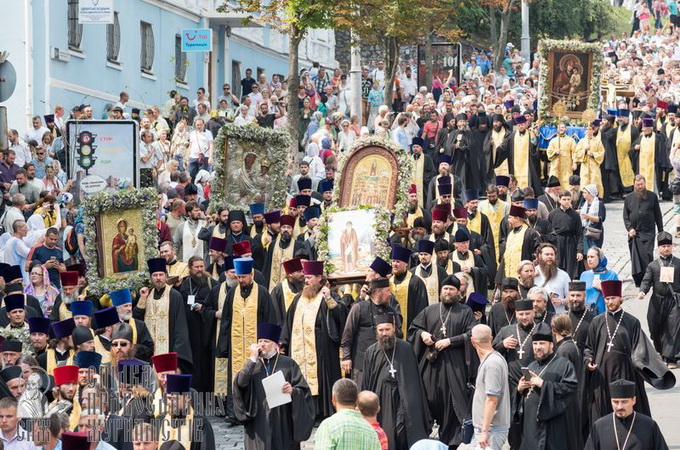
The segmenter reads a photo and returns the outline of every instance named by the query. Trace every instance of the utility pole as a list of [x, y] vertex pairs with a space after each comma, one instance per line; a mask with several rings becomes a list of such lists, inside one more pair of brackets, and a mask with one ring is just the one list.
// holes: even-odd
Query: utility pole
[[528, 0], [521, 0], [521, 20], [522, 24], [521, 39], [521, 53], [523, 61], [530, 64], [530, 43], [529, 20], [529, 9]]
[[362, 106], [361, 87], [362, 81], [361, 52], [361, 48], [359, 44], [359, 36], [352, 30], [351, 37], [351, 61], [350, 76], [351, 98], [350, 106], [351, 114], [357, 116], [359, 120], [358, 124], [362, 124]]

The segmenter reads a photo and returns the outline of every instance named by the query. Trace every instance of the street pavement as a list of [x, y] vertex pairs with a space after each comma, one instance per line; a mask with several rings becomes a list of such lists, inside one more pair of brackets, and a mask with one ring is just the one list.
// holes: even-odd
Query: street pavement
[[[623, 200], [606, 204], [607, 215], [604, 225], [605, 235], [603, 248], [609, 262], [608, 266], [619, 274], [619, 278], [627, 281], [624, 285], [624, 294], [626, 299], [623, 305], [624, 310], [632, 314], [639, 319], [644, 330], [648, 335], [648, 330], [646, 317], [649, 298], [642, 300], [637, 299], [638, 291], [635, 287], [630, 274], [630, 260], [627, 242], [627, 233], [623, 224], [622, 212], [623, 208]], [[653, 417], [658, 423], [670, 449], [680, 450], [680, 429], [677, 425], [676, 407], [680, 399], [680, 385], [676, 385], [672, 390], [658, 391], [647, 384], [647, 390]], [[213, 417], [212, 422], [215, 433], [216, 445], [217, 449], [243, 449], [243, 427], [230, 427], [221, 419]], [[669, 202], [662, 202], [661, 207], [664, 218], [665, 229], [673, 234], [675, 227], [673, 220], [673, 205]], [[675, 239], [675, 254], [680, 256], [680, 239]], [[303, 449], [313, 449], [313, 438], [308, 442], [303, 444]], [[680, 368], [675, 371], [676, 377], [680, 378]], [[461, 450], [469, 446], [460, 446]]]

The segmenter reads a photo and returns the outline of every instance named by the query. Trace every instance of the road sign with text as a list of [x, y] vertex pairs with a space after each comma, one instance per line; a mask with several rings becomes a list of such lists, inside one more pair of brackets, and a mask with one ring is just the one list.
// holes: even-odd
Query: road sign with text
[[212, 29], [208, 28], [209, 29], [186, 29], [182, 30], [181, 34], [182, 52], [212, 52]]

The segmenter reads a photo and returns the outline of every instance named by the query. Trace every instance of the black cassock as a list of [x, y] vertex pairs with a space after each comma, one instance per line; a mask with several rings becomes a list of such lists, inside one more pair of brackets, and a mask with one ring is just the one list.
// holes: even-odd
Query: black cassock
[[192, 381], [192, 387], [200, 392], [209, 392], [213, 383], [212, 381], [213, 377], [211, 372], [212, 358], [202, 357], [209, 353], [212, 348], [210, 344], [210, 340], [212, 333], [210, 328], [203, 325], [203, 318], [202, 313], [195, 310], [188, 305], [187, 301], [190, 296], [194, 296], [194, 302], [203, 305], [210, 296], [212, 285], [216, 283], [207, 275], [208, 283], [199, 286], [196, 281], [190, 276], [185, 279], [180, 287], [180, 292], [184, 300], [186, 317], [189, 333], [189, 339], [192, 350], [192, 355], [197, 355], [194, 359], [194, 369]]
[[[300, 448], [300, 442], [307, 440], [310, 436], [314, 426], [315, 408], [309, 387], [297, 363], [286, 355], [279, 355], [267, 360], [261, 359], [256, 363], [249, 359], [242, 370], [236, 375], [233, 386], [235, 415], [245, 425], [244, 444], [246, 450], [291, 450]], [[282, 371], [286, 381], [293, 387], [292, 402], [270, 409], [267, 403], [262, 381], [269, 374]]]
[[[654, 350], [652, 344], [642, 330], [637, 318], [620, 309], [616, 313], [606, 312], [597, 316], [591, 323], [584, 353], [584, 367], [591, 359], [598, 367], [594, 370], [585, 372], [582, 405], [584, 419], [589, 419], [586, 430], [599, 418], [612, 412], [611, 399], [609, 392], [609, 383], [622, 379], [636, 383], [636, 399], [635, 410], [651, 416], [648, 398], [644, 386], [644, 380], [658, 389], [669, 389], [675, 385], [675, 378]], [[620, 320], [620, 325], [613, 339], [611, 350], [607, 351], [610, 337]], [[609, 334], [606, 329], [609, 324]]]
[[556, 238], [558, 252], [557, 256], [558, 260], [558, 267], [566, 272], [573, 279], [578, 277], [578, 263], [576, 259], [577, 253], [584, 253], [583, 229], [580, 217], [571, 207], [566, 211], [561, 208], [558, 208], [549, 213], [549, 220], [553, 228]]
[[[407, 318], [406, 329], [407, 331], [416, 316], [427, 307], [428, 303], [427, 289], [422, 279], [414, 275], [410, 279], [408, 287], [408, 291], [407, 295], [408, 301], [406, 314]], [[406, 272], [402, 275], [393, 275], [392, 279], [396, 284], [400, 284], [406, 276]]]
[[[191, 440], [190, 448], [185, 450], [216, 450], [214, 431], [208, 418], [195, 412], [192, 424], [191, 436], [195, 436], [197, 438]], [[152, 426], [156, 425], [161, 432], [161, 436], [169, 434], [169, 427], [173, 419], [166, 415], [164, 415], [152, 420]]]
[[582, 311], [574, 311], [573, 309], [569, 311], [569, 315], [572, 325], [572, 338], [578, 348], [581, 355], [583, 355], [590, 325], [595, 316], [595, 314], [585, 307]]
[[[332, 387], [335, 382], [342, 377], [339, 354], [342, 333], [344, 328], [346, 317], [346, 309], [343, 303], [339, 301], [333, 309], [329, 308], [326, 301], [322, 300], [317, 315], [315, 323], [315, 331], [317, 374], [319, 386], [319, 392], [316, 401], [316, 417], [327, 418], [335, 412], [331, 401]], [[292, 337], [294, 317], [301, 294], [297, 294], [288, 311], [281, 338], [281, 343], [287, 354], [291, 354], [290, 346]]]
[[652, 262], [655, 244], [656, 228], [659, 232], [663, 231], [663, 219], [658, 198], [652, 191], [645, 191], [645, 196], [640, 198], [636, 192], [626, 195], [624, 202], [623, 219], [627, 231], [636, 229], [636, 236], [627, 238], [631, 259], [631, 273], [638, 288], [648, 264]]
[[[390, 350], [384, 351], [376, 342], [367, 349], [363, 366], [364, 377], [361, 386], [361, 390], [369, 390], [377, 394], [380, 400], [380, 409], [378, 420], [387, 435], [390, 450], [407, 450], [419, 440], [428, 438], [430, 430], [428, 407], [424, 388], [417, 368], [418, 364], [412, 346], [407, 342], [396, 338], [394, 352]], [[395, 371], [393, 376], [390, 372], [391, 368], [386, 355], [392, 360]]]
[[519, 405], [517, 411], [521, 416], [523, 431], [521, 450], [570, 450], [581, 449], [583, 445], [579, 428], [579, 411], [577, 395], [577, 376], [574, 367], [568, 359], [553, 354], [542, 361], [533, 361], [528, 366], [529, 370], [543, 378], [542, 388], [526, 389], [518, 398]]
[[[414, 319], [408, 331], [408, 341], [413, 345], [417, 357], [431, 415], [440, 426], [439, 433], [439, 440], [447, 445], [452, 446], [460, 444], [458, 431], [460, 426], [471, 414], [469, 402], [471, 394], [467, 387], [469, 376], [465, 353], [466, 338], [473, 326], [477, 324], [472, 311], [468, 306], [457, 303], [451, 306], [440, 303], [429, 306]], [[433, 340], [449, 339], [452, 343], [449, 347], [438, 353], [433, 361], [428, 360], [428, 353], [435, 350], [433, 345], [429, 347], [423, 343], [421, 336], [423, 331], [431, 333]], [[471, 367], [475, 368], [478, 363], [471, 361]], [[442, 330], [443, 324], [444, 320], [446, 332]]]
[[[185, 302], [179, 292], [173, 288], [168, 288], [171, 289], [169, 300], [169, 328], [168, 335], [170, 340], [168, 352], [178, 352], [178, 365], [182, 373], [193, 373], [193, 365], [192, 350], [189, 338], [189, 334], [185, 310]], [[133, 317], [144, 322], [146, 310], [135, 307], [133, 310]], [[154, 289], [154, 298], [148, 298], [147, 303], [161, 298], [162, 292]]]
[[546, 243], [551, 243], [557, 246], [557, 240], [555, 235], [553, 231], [553, 227], [548, 219], [544, 219], [540, 217], [536, 217], [536, 221], [532, 223], [530, 220], [528, 222], [530, 227], [539, 233], [541, 242]]
[[[474, 282], [475, 292], [482, 294], [486, 298], [488, 294], [488, 274], [487, 267], [484, 260], [483, 261], [482, 256], [472, 253], [475, 266], [471, 268], [469, 274], [473, 281]], [[468, 253], [461, 255], [455, 249], [456, 257], [460, 260], [464, 260], [468, 258]], [[467, 293], [471, 292], [468, 288]]]
[[[282, 250], [287, 249], [290, 245], [294, 245], [293, 254], [294, 255], [296, 251], [304, 247], [304, 242], [291, 238], [291, 242], [284, 244], [281, 240], [280, 235], [272, 239], [272, 241], [265, 252], [264, 262], [264, 266], [262, 271], [265, 282], [264, 284], [267, 289], [270, 281], [272, 259], [275, 246], [280, 246]], [[282, 270], [282, 275], [281, 279], [285, 278], [285, 271]]]
[[485, 147], [484, 147], [487, 137], [491, 135], [490, 129], [481, 130], [477, 129], [471, 132], [471, 139], [469, 155], [469, 159], [467, 179], [467, 189], [477, 189], [483, 192], [486, 187], [485, 181], [486, 167], [486, 159], [484, 151]]
[[[652, 287], [653, 293], [650, 299], [647, 318], [650, 334], [655, 350], [669, 361], [674, 361], [680, 353], [680, 300], [675, 299], [674, 292], [680, 292], [680, 258], [671, 256], [667, 258], [660, 257], [648, 265], [640, 288], [641, 292], [648, 293]], [[666, 267], [674, 267], [673, 283], [660, 282], [660, 274], [662, 265]]]
[[[495, 278], [497, 268], [495, 248], [494, 232], [491, 227], [490, 221], [486, 215], [478, 211], [474, 214], [468, 214], [468, 224], [466, 228], [471, 235], [470, 246], [470, 250], [479, 249], [490, 279], [492, 280]], [[481, 214], [481, 221], [480, 232], [477, 233], [469, 228], [469, 221], [473, 219], [477, 214]], [[472, 237], [473, 233], [480, 237]]]
[[[130, 320], [134, 321], [137, 332], [135, 347], [135, 358], [151, 363], [151, 358], [154, 354], [155, 345], [152, 337], [145, 323], [137, 319], [132, 318], [125, 323], [129, 324]], [[106, 344], [100, 338], [100, 340], [106, 349]], [[110, 342], [108, 342], [109, 347], [108, 349], [110, 352]]]
[[[431, 218], [431, 211], [436, 204], [438, 199], [437, 192], [438, 181], [439, 175], [432, 177], [428, 186], [426, 208]], [[461, 206], [461, 196], [464, 190], [464, 188], [461, 179], [451, 170], [453, 176], [452, 199], [452, 206], [453, 208], [454, 199], [456, 207]]]
[[[529, 144], [528, 170], [529, 178], [529, 184], [534, 190], [536, 196], [542, 195], [543, 191], [540, 174], [540, 158], [537, 146], [533, 138]], [[520, 131], [514, 130], [505, 136], [505, 138], [499, 149], [495, 163], [495, 167], [498, 167], [504, 160], [508, 159], [510, 173], [515, 174], [516, 172], [514, 164], [514, 136]], [[527, 129], [526, 133], [530, 133]]]
[[603, 128], [600, 134], [601, 140], [605, 150], [605, 157], [603, 162], [600, 166], [603, 187], [605, 193], [600, 193], [600, 197], [602, 197], [605, 202], [610, 201], [613, 194], [618, 195], [623, 195], [623, 188], [619, 172], [618, 166], [616, 146], [616, 128], [607, 125], [606, 129]]
[[444, 146], [444, 153], [451, 157], [451, 173], [462, 182], [464, 189], [470, 189], [469, 185], [468, 177], [470, 161], [470, 148], [473, 142], [472, 133], [468, 130], [460, 130], [456, 129], [451, 131], [447, 136]]
[[[613, 413], [599, 419], [593, 426], [590, 432], [590, 435], [585, 445], [584, 450], [609, 450], [617, 448], [617, 435], [619, 446], [626, 442], [625, 450], [668, 450], [668, 447], [657, 423], [648, 416], [640, 413], [635, 414], [635, 421], [633, 425], [633, 414], [623, 419], [616, 418]], [[632, 424], [632, 430], [629, 437], [627, 437]]]
[[508, 325], [514, 325], [516, 322], [514, 303], [512, 308], [507, 308], [502, 302], [498, 302], [492, 306], [488, 314], [487, 323], [491, 328], [493, 336], [496, 336], [501, 330], [503, 328]]
[[211, 375], [210, 386], [211, 391], [214, 390], [215, 358], [217, 356], [217, 346], [220, 330], [217, 330], [217, 319], [215, 315], [219, 308], [219, 296], [221, 288], [224, 283], [225, 287], [224, 293], [225, 301], [230, 289], [223, 281], [222, 283], [215, 283], [210, 294], [204, 303], [201, 311], [203, 322], [202, 326], [206, 328], [206, 332], [208, 333], [210, 369], [209, 374]]

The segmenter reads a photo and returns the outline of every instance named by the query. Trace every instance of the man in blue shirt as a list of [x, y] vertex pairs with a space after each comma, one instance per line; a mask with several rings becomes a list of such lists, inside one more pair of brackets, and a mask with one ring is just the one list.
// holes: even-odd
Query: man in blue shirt
[[41, 262], [47, 269], [49, 275], [50, 283], [58, 289], [62, 288], [59, 273], [66, 271], [62, 249], [57, 246], [59, 235], [57, 228], [50, 228], [46, 231], [45, 238], [45, 243], [41, 246], [33, 249], [28, 259], [32, 261], [37, 260]]

